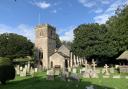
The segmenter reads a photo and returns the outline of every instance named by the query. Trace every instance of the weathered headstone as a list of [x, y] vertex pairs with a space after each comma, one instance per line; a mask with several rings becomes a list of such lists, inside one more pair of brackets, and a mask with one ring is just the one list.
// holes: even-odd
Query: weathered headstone
[[24, 70], [23, 69], [22, 65], [21, 67], [20, 65], [20, 71]]
[[35, 73], [38, 72], [38, 68], [34, 68], [34, 71]]
[[95, 68], [97, 64], [96, 63], [93, 58], [92, 61], [93, 71], [95, 71]]
[[27, 67], [27, 73], [30, 73], [30, 62], [28, 62]]
[[87, 60], [85, 60], [85, 69], [87, 69], [88, 65]]
[[68, 81], [69, 76], [69, 72], [68, 71], [64, 71], [61, 76], [61, 79], [65, 81]]
[[86, 89], [94, 89], [93, 85], [89, 85], [91, 86], [87, 86]]
[[109, 73], [108, 67], [109, 67], [106, 63], [104, 67], [105, 69], [105, 73], [103, 74], [107, 75], [111, 75]]
[[69, 80], [74, 81], [80, 81], [80, 76], [79, 76], [75, 73], [71, 73], [70, 77], [69, 75]]
[[72, 72], [75, 73], [77, 73], [77, 69], [75, 68], [73, 68]]
[[30, 70], [30, 74], [33, 78], [34, 74], [34, 70], [35, 71], [31, 66]]
[[54, 80], [54, 70], [52, 68], [51, 70], [47, 70], [47, 80]]
[[23, 71], [20, 72], [20, 76], [23, 77], [27, 76], [26, 75], [26, 68], [23, 68]]
[[15, 69], [16, 69], [16, 74], [19, 75], [20, 75], [20, 68], [18, 64]]
[[88, 69], [83, 73], [82, 77], [85, 78], [90, 78], [90, 71], [92, 70]]

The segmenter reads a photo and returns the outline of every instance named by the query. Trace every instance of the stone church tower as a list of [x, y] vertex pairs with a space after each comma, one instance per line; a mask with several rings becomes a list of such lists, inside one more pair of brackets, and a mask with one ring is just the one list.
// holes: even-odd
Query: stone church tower
[[50, 25], [48, 24], [42, 24], [37, 26], [36, 25], [35, 32], [36, 36], [35, 41], [35, 46], [36, 50], [35, 55], [36, 53], [36, 59], [39, 63], [44, 69], [48, 69], [50, 67], [49, 58], [54, 52], [56, 47], [56, 40], [55, 42], [56, 36], [56, 29]]

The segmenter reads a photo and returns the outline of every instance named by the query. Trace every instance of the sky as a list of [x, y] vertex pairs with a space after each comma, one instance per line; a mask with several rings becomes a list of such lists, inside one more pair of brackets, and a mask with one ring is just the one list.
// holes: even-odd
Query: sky
[[39, 24], [50, 24], [56, 27], [56, 31], [59, 35], [61, 40], [72, 41], [74, 37], [73, 34], [73, 30], [78, 26], [81, 24], [95, 23], [104, 24], [111, 16], [115, 15], [115, 10], [123, 5], [128, 4], [128, 0], [0, 0], [0, 34], [7, 32], [10, 33], [14, 33], [22, 35], [26, 37], [32, 41], [33, 42], [34, 42], [35, 36], [35, 26]]

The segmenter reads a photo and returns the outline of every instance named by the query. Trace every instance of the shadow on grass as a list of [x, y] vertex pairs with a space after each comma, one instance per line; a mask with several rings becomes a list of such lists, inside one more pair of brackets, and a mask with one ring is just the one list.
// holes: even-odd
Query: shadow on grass
[[87, 86], [93, 85], [94, 87], [94, 89], [113, 89], [115, 88], [111, 88], [106, 86], [102, 86], [94, 84], [90, 83], [92, 82], [83, 81], [79, 82], [75, 81], [71, 81], [69, 82], [63, 81], [59, 79], [51, 80], [46, 80], [45, 78], [39, 77], [33, 77], [35, 78], [30, 78], [22, 80], [17, 81], [13, 81], [9, 82], [5, 85], [0, 85], [0, 89], [86, 89], [86, 85]]

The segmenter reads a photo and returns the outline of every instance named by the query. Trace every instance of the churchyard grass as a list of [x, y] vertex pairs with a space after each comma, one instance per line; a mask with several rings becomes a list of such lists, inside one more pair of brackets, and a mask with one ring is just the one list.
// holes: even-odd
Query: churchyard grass
[[123, 78], [117, 79], [109, 78], [105, 79], [107, 78], [90, 78], [82, 79], [81, 82], [71, 81], [69, 82], [63, 81], [57, 78], [54, 80], [46, 80], [46, 73], [42, 72], [39, 72], [35, 74], [34, 77], [29, 76], [27, 77], [21, 77], [17, 76], [14, 81], [10, 81], [5, 85], [0, 85], [0, 89], [87, 89], [84, 87], [88, 86], [93, 85], [95, 89], [128, 89], [128, 79]]

